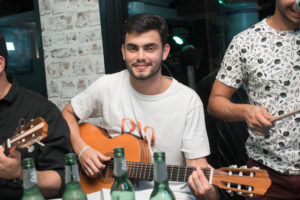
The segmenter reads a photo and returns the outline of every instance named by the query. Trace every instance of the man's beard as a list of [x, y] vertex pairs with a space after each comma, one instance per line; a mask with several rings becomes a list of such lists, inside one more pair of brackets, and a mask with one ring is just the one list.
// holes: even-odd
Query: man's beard
[[133, 68], [135, 67], [130, 67], [125, 61], [126, 67], [133, 78], [137, 80], [147, 80], [153, 77], [159, 73], [161, 69], [162, 63], [159, 63], [159, 67], [155, 68], [152, 68], [149, 74], [145, 76], [136, 76], [133, 71]]

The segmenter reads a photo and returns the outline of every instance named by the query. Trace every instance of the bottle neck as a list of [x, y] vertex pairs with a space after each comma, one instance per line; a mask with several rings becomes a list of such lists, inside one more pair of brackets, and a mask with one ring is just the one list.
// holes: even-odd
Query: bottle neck
[[23, 186], [24, 190], [27, 190], [36, 186], [36, 188], [38, 184], [37, 179], [37, 177], [35, 168], [30, 168], [28, 169], [23, 169]]
[[114, 170], [113, 172], [115, 177], [118, 178], [116, 177], [121, 177], [126, 176], [127, 178], [127, 170], [126, 161], [124, 157], [122, 158], [114, 158]]
[[168, 186], [168, 178], [166, 164], [165, 162], [161, 162], [159, 163], [155, 162], [154, 165], [154, 180], [155, 184], [166, 183]]
[[71, 182], [78, 182], [79, 184], [80, 180], [79, 173], [77, 164], [72, 164], [74, 165], [65, 165], [65, 183], [67, 184]]

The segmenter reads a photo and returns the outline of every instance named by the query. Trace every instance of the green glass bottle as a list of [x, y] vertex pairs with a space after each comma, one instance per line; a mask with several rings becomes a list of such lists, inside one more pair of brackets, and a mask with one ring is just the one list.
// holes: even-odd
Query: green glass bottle
[[154, 188], [150, 196], [150, 200], [175, 200], [175, 197], [172, 191], [170, 190], [168, 182], [168, 178], [166, 165], [165, 158], [165, 153], [163, 152], [155, 152], [154, 155]]
[[34, 163], [34, 160], [31, 158], [26, 158], [22, 160], [23, 185], [24, 191], [23, 193], [22, 200], [44, 200], [44, 198], [41, 194], [39, 190], [38, 185], [36, 171]]
[[114, 171], [113, 169], [114, 177], [114, 182], [112, 186], [110, 194], [111, 194], [111, 200], [133, 200], [135, 199], [135, 195], [133, 186], [130, 180], [128, 179], [126, 161], [124, 155], [124, 148], [120, 147], [114, 149]]
[[73, 153], [69, 153], [65, 155], [65, 190], [63, 194], [63, 200], [87, 200], [87, 196], [85, 192], [83, 190], [80, 185], [80, 180], [77, 162], [76, 155]]

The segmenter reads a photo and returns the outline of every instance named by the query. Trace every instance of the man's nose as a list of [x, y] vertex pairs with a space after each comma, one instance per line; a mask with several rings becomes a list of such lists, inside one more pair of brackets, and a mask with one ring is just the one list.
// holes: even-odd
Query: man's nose
[[144, 60], [145, 58], [145, 54], [144, 50], [139, 50], [138, 53], [138, 60]]

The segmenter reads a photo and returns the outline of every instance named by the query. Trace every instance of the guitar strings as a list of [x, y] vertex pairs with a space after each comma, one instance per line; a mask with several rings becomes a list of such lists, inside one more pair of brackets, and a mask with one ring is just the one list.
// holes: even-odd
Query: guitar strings
[[[141, 163], [127, 162], [128, 168], [129, 168], [128, 173], [138, 173], [142, 176], [144, 172], [141, 171], [145, 170], [143, 171], [147, 170], [146, 172], [153, 170], [154, 170], [154, 167], [152, 163]], [[193, 167], [182, 167], [174, 165], [168, 165], [167, 167], [169, 174], [176, 176], [177, 176], [182, 179], [183, 176], [184, 178], [187, 174], [189, 175], [197, 168]], [[213, 172], [214, 175], [224, 176], [228, 176], [228, 173], [214, 169]], [[206, 175], [210, 175], [211, 171], [211, 169], [209, 168], [201, 168], [204, 174]], [[105, 163], [107, 167], [112, 168], [114, 166], [112, 162], [109, 162]], [[135, 171], [137, 170], [140, 170], [140, 172]]]

